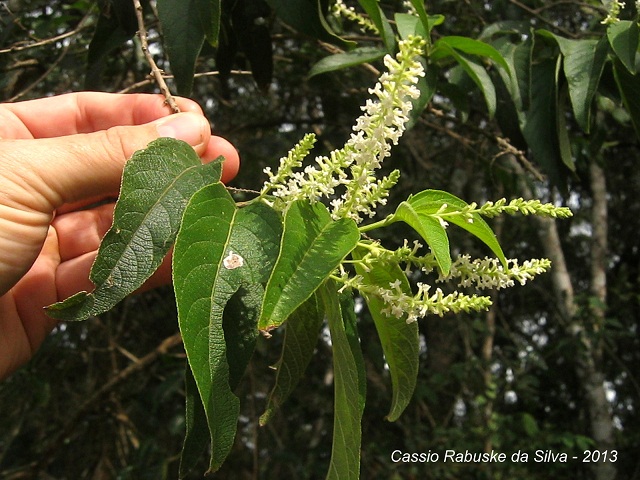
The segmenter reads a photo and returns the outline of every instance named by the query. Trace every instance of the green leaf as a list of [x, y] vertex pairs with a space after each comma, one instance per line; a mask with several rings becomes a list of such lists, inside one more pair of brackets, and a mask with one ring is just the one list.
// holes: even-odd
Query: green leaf
[[368, 15], [373, 22], [382, 38], [383, 41], [388, 52], [394, 52], [396, 47], [396, 42], [395, 35], [384, 13], [380, 7], [378, 0], [358, 0], [358, 2]]
[[398, 33], [402, 39], [406, 40], [409, 36], [418, 35], [424, 37], [428, 37], [425, 28], [419, 18], [412, 14], [396, 13], [394, 17]]
[[555, 80], [556, 72], [556, 59], [540, 60], [531, 64], [530, 88], [528, 102], [530, 107], [526, 110], [520, 112], [520, 125], [522, 133], [533, 154], [534, 158], [542, 167], [549, 176], [551, 182], [562, 190], [566, 190], [566, 175], [561, 166], [562, 162], [560, 155], [557, 133], [557, 125], [556, 84]]
[[99, 90], [102, 86], [102, 75], [107, 64], [106, 60], [111, 52], [122, 45], [133, 37], [138, 29], [137, 21], [134, 6], [132, 0], [109, 0], [102, 5], [102, 10], [98, 18], [94, 33], [88, 49], [87, 64], [85, 80], [85, 90]]
[[403, 221], [413, 228], [427, 243], [435, 257], [441, 271], [446, 275], [449, 271], [452, 263], [448, 236], [445, 229], [441, 224], [439, 220], [431, 215], [418, 212], [409, 202], [406, 201], [399, 204], [393, 216], [395, 221]]
[[537, 424], [536, 420], [534, 416], [528, 413], [524, 413], [522, 416], [522, 422], [524, 430], [528, 437], [534, 437], [539, 434], [539, 428]]
[[192, 372], [188, 366], [185, 373], [185, 393], [186, 403], [185, 418], [186, 430], [185, 437], [181, 454], [179, 470], [179, 478], [183, 478], [196, 466], [204, 452], [209, 442], [209, 432], [206, 419], [206, 414]]
[[572, 154], [570, 138], [569, 137], [569, 131], [565, 116], [565, 110], [564, 108], [566, 103], [567, 91], [566, 87], [559, 91], [557, 103], [558, 107], [557, 112], [557, 131], [559, 151], [562, 161], [571, 171], [575, 171], [575, 165]]
[[564, 58], [563, 64], [565, 76], [569, 86], [569, 94], [576, 119], [581, 128], [588, 134], [590, 130], [590, 117], [592, 102], [598, 86], [609, 48], [607, 41], [603, 38], [599, 40], [592, 40], [588, 39], [578, 40], [567, 39], [540, 29], [539, 34], [546, 37], [553, 38], [557, 43]]
[[339, 297], [334, 282], [328, 282], [319, 290], [325, 307], [332, 342], [334, 379], [334, 419], [332, 453], [327, 479], [332, 480], [358, 480], [360, 471], [361, 424], [366, 394], [366, 377], [363, 359], [356, 327], [356, 320], [352, 298], [348, 296]]
[[381, 58], [386, 54], [386, 51], [375, 47], [362, 47], [343, 53], [336, 54], [322, 59], [313, 66], [309, 73], [309, 77], [358, 65], [364, 63], [372, 62]]
[[203, 24], [206, 38], [209, 43], [214, 47], [218, 45], [221, 25], [221, 17], [222, 11], [221, 0], [196, 0], [196, 6], [201, 15], [201, 20]]
[[324, 320], [324, 306], [315, 292], [308, 300], [292, 313], [285, 325], [285, 334], [281, 357], [275, 366], [277, 373], [275, 384], [271, 391], [264, 414], [260, 418], [260, 425], [264, 426], [285, 401], [298, 384], [306, 369], [313, 355], [318, 338], [319, 332]]
[[222, 185], [215, 184], [201, 190], [194, 195], [184, 215], [183, 224], [176, 241], [173, 259], [173, 273], [179, 323], [187, 356], [200, 396], [206, 414], [212, 447], [210, 469], [214, 471], [222, 464], [234, 441], [240, 401], [232, 392], [229, 383], [229, 368], [226, 359], [226, 345], [222, 325], [222, 315], [225, 302], [235, 293], [232, 286], [218, 279], [227, 247], [236, 212], [236, 205]]
[[167, 138], [161, 138], [150, 143], [146, 149], [136, 152], [125, 165], [120, 195], [114, 211], [114, 223], [103, 239], [89, 277], [96, 286], [92, 293], [81, 292], [63, 301], [47, 307], [48, 316], [62, 320], [81, 320], [107, 311], [144, 283], [156, 270], [172, 246], [180, 224], [180, 219], [190, 197], [203, 186], [219, 180], [221, 172], [221, 161], [203, 165], [191, 146], [184, 142]]
[[[247, 348], [252, 348], [253, 336], [249, 331], [256, 328], [263, 287], [275, 262], [281, 233], [281, 219], [274, 210], [263, 204], [252, 204], [239, 210], [223, 185], [219, 183], [201, 189], [193, 197], [185, 211], [181, 229], [176, 240], [173, 258], [174, 286], [178, 311], [178, 318], [188, 360], [206, 413], [212, 445], [210, 470], [215, 471], [223, 462], [233, 444], [239, 411], [239, 401], [232, 391], [248, 359]], [[237, 327], [237, 332], [230, 332], [230, 326], [234, 321], [245, 324]], [[242, 314], [235, 317], [234, 312]]]
[[162, 27], [165, 44], [179, 95], [189, 96], [192, 89], [196, 60], [202, 48], [206, 37], [212, 45], [217, 46], [220, 24], [220, 0], [157, 0], [158, 16]]
[[445, 18], [443, 15], [438, 14], [429, 16], [427, 14], [423, 0], [410, 0], [411, 4], [415, 9], [422, 24], [424, 29], [429, 35], [434, 27], [440, 25], [444, 22]]
[[490, 117], [494, 117], [497, 103], [495, 87], [491, 78], [485, 69], [483, 65], [465, 56], [452, 47], [445, 43], [437, 42], [437, 47], [431, 56], [434, 61], [450, 56], [454, 59], [469, 77], [476, 84], [483, 94]]
[[438, 40], [436, 47], [445, 45], [458, 51], [471, 55], [488, 58], [492, 60], [509, 74], [510, 74], [511, 70], [508, 64], [499, 51], [489, 44], [484, 42], [467, 37], [455, 36], [446, 36]]
[[[419, 335], [417, 321], [407, 324], [405, 316], [398, 318], [381, 313], [385, 306], [384, 302], [378, 297], [374, 296], [364, 295], [370, 313], [374, 321], [382, 347], [385, 360], [389, 367], [392, 386], [392, 400], [390, 410], [386, 417], [390, 422], [398, 419], [412, 398], [416, 386], [419, 364]], [[370, 269], [366, 270], [356, 263], [356, 272], [363, 277], [363, 282], [370, 285], [376, 285], [388, 288], [390, 284], [400, 280], [400, 288], [408, 295], [412, 295], [411, 288], [405, 274], [398, 264], [384, 263], [379, 262], [372, 265]], [[354, 260], [362, 259], [366, 253], [360, 248], [356, 248], [352, 254]]]
[[277, 262], [267, 285], [259, 325], [260, 330], [269, 330], [279, 326], [317, 289], [338, 266], [345, 257], [356, 245], [360, 237], [358, 229], [354, 221], [349, 219], [332, 220], [327, 208], [319, 202], [313, 204], [301, 200], [291, 204], [285, 213], [283, 237]]
[[521, 111], [529, 109], [529, 97], [531, 70], [531, 65], [533, 49], [533, 40], [530, 38], [522, 43], [515, 44], [507, 38], [500, 38], [495, 43], [498, 50], [509, 65], [509, 71], [512, 73], [510, 77], [504, 69], [497, 70], [507, 88], [517, 110]]
[[[466, 208], [468, 204], [459, 198], [447, 192], [438, 190], [426, 190], [410, 196], [407, 202], [419, 215], [433, 215], [439, 213], [448, 222], [450, 222], [466, 230], [488, 246], [505, 267], [507, 266], [507, 260], [497, 239], [492, 229], [479, 214], [473, 213], [470, 218], [464, 215], [455, 214]], [[447, 207], [442, 208], [443, 204]]]
[[259, 284], [253, 284], [250, 289], [241, 285], [238, 289], [228, 300], [223, 310], [223, 329], [227, 350], [226, 354], [229, 367], [229, 386], [233, 391], [237, 387], [248, 365], [256, 344], [258, 334], [257, 325], [257, 320], [264, 294], [264, 288]]
[[631, 74], [635, 74], [637, 70], [636, 67], [636, 58], [639, 40], [639, 28], [636, 21], [622, 20], [611, 24], [607, 28], [607, 37], [610, 45], [618, 58]]
[[631, 118], [638, 139], [640, 139], [640, 75], [632, 75], [623, 65], [620, 61], [614, 61], [614, 76], [624, 104]]

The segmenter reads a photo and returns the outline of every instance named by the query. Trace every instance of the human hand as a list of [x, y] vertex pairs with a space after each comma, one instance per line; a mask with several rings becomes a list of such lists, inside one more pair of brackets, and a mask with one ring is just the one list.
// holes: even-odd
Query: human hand
[[[224, 155], [222, 180], [227, 181], [235, 176], [239, 167], [239, 157], [233, 146], [222, 138], [211, 135], [210, 127], [199, 106], [190, 100], [178, 98], [177, 102], [183, 113], [170, 116], [162, 96], [141, 94], [129, 95], [84, 92], [10, 104], [0, 104], [0, 379], [4, 378], [30, 358], [57, 323], [44, 314], [43, 308], [82, 290], [92, 291], [89, 273], [100, 242], [112, 222], [113, 203], [104, 203], [94, 209], [86, 206], [117, 196], [124, 163], [133, 153], [159, 137], [173, 137], [188, 142], [205, 162]], [[143, 289], [170, 282], [170, 262], [166, 260]]]

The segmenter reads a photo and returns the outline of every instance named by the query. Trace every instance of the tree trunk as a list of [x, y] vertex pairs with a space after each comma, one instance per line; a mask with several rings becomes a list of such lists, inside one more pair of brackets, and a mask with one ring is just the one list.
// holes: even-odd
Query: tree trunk
[[[605, 377], [601, 367], [602, 347], [594, 342], [592, 337], [577, 314], [574, 289], [569, 273], [555, 220], [551, 218], [536, 217], [539, 227], [538, 231], [545, 254], [552, 262], [551, 274], [559, 310], [562, 315], [565, 330], [580, 341], [582, 349], [576, 360], [576, 373], [583, 390], [589, 416], [591, 435], [599, 451], [614, 449], [614, 433], [612, 417], [607, 399], [604, 383]], [[593, 243], [591, 251], [591, 293], [596, 298], [597, 307], [592, 310], [594, 325], [599, 326], [604, 321], [606, 296], [607, 213], [606, 187], [604, 173], [598, 165], [592, 162], [590, 169], [593, 198], [592, 223], [593, 235]], [[593, 476], [597, 480], [613, 480], [616, 476], [616, 469], [614, 463], [591, 463]], [[524, 198], [533, 199], [531, 189], [521, 181], [521, 190]], [[521, 167], [514, 158], [512, 163], [519, 174], [523, 175]]]

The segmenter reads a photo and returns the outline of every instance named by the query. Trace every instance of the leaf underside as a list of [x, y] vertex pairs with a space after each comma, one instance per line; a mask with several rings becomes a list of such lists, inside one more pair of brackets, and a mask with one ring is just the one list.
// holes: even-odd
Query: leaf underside
[[157, 269], [173, 244], [185, 209], [190, 197], [203, 186], [219, 181], [221, 173], [221, 161], [216, 161], [203, 165], [192, 147], [182, 141], [166, 138], [161, 138], [150, 143], [146, 149], [136, 152], [125, 166], [119, 198], [115, 207], [113, 225], [103, 239], [89, 277], [96, 287], [92, 293], [81, 292], [63, 301], [47, 307], [47, 314], [56, 319], [70, 321], [83, 320], [107, 311], [143, 284]]

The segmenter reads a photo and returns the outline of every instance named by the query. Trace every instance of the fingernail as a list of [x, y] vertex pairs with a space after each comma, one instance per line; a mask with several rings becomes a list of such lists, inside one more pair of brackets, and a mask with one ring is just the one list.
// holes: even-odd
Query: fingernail
[[203, 116], [193, 113], [186, 112], [173, 115], [162, 121], [157, 126], [157, 131], [160, 137], [168, 137], [181, 140], [186, 142], [193, 146], [199, 145], [203, 142], [204, 132], [210, 128], [208, 122]]

